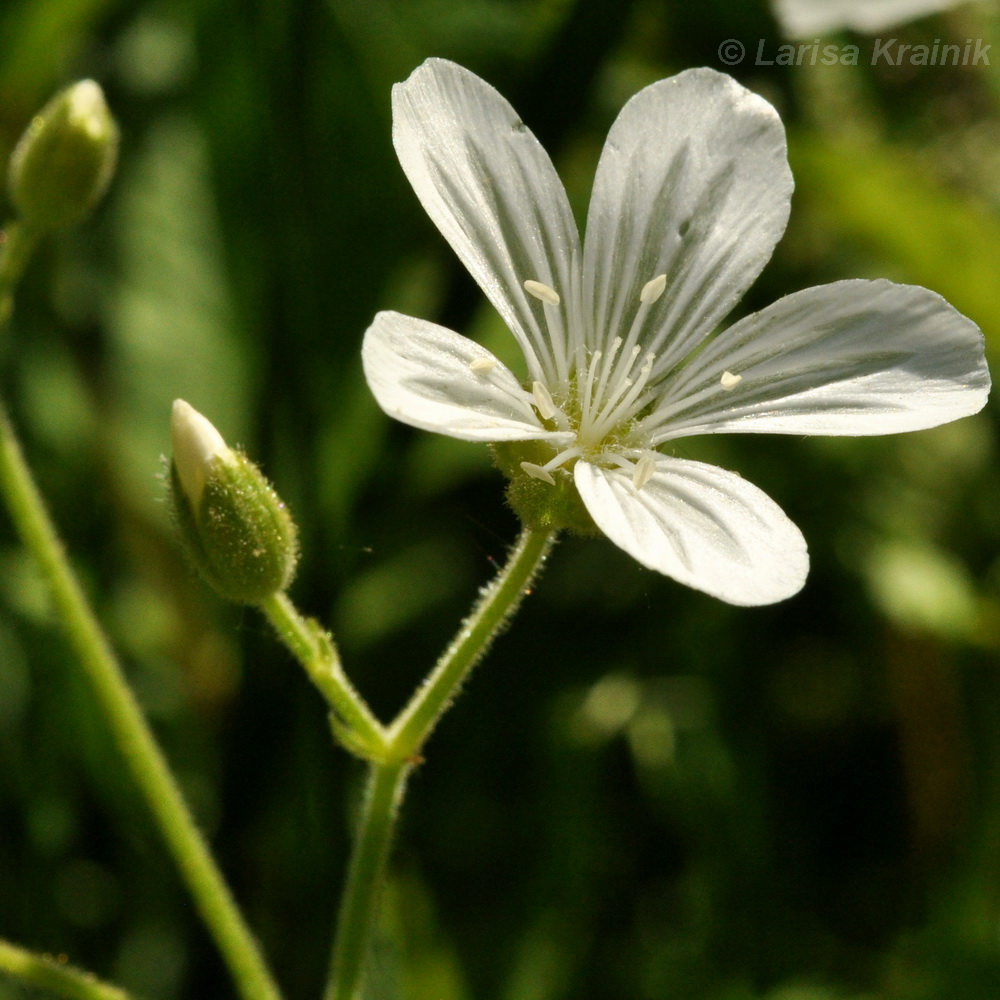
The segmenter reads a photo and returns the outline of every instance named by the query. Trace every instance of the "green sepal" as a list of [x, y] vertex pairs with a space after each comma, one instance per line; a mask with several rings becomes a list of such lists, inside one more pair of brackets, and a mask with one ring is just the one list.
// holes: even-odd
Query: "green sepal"
[[525, 526], [534, 531], [565, 530], [584, 537], [596, 537], [602, 535], [582, 501], [574, 481], [571, 468], [562, 467], [553, 471], [554, 485], [528, 475], [521, 467], [522, 461], [542, 466], [554, 456], [551, 446], [540, 441], [516, 441], [491, 444], [491, 450], [496, 464], [508, 479], [506, 495], [508, 503]]
[[210, 585], [223, 597], [239, 603], [256, 604], [288, 587], [293, 577], [298, 555], [297, 530], [286, 506], [255, 465], [239, 452], [232, 452], [230, 462], [219, 457], [213, 458], [197, 510], [193, 509], [182, 487], [174, 461], [170, 465], [171, 494], [176, 522], [191, 559]]

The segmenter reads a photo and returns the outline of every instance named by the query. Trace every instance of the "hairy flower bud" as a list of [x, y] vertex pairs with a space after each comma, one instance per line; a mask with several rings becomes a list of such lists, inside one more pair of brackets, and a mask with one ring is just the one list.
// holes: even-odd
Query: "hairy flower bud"
[[170, 474], [171, 494], [178, 529], [193, 561], [212, 587], [224, 597], [237, 602], [255, 604], [287, 588], [293, 576], [297, 557], [296, 528], [286, 507], [256, 466], [240, 453], [230, 449], [214, 426], [182, 399], [174, 401], [171, 424], [173, 451]]
[[115, 168], [119, 135], [117, 126], [107, 106], [101, 87], [93, 80], [83, 80], [57, 93], [34, 118], [15, 148], [10, 160], [8, 182], [10, 199], [24, 222], [42, 230], [74, 225], [87, 215], [106, 190]]

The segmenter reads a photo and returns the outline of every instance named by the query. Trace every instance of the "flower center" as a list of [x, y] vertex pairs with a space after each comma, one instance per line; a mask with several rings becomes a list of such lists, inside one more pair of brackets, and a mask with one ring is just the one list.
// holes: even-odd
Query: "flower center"
[[[655, 473], [655, 454], [628, 440], [634, 419], [651, 401], [650, 383], [656, 360], [654, 353], [644, 352], [639, 340], [641, 328], [649, 309], [662, 295], [666, 286], [666, 275], [661, 274], [646, 283], [640, 292], [638, 308], [626, 338], [616, 337], [607, 350], [597, 349], [588, 354], [581, 338], [577, 338], [568, 384], [555, 400], [548, 386], [537, 380], [531, 386], [533, 405], [541, 418], [575, 434], [574, 445], [559, 452], [544, 465], [523, 461], [520, 468], [529, 475], [554, 485], [553, 472], [581, 457], [600, 465], [612, 465], [632, 470], [634, 484], [640, 489]], [[562, 300], [558, 292], [544, 283], [530, 279], [524, 282], [524, 290], [550, 308], [558, 307]]]

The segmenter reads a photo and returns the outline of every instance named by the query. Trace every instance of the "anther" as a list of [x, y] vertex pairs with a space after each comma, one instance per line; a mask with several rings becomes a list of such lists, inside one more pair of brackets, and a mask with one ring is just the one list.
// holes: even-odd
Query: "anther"
[[528, 475], [533, 478], [541, 480], [551, 485], [555, 486], [555, 481], [551, 474], [543, 467], [527, 461], [520, 462], [520, 468]]
[[559, 305], [561, 300], [559, 294], [551, 287], [541, 282], [532, 279], [528, 279], [523, 282], [524, 287], [527, 292], [544, 303], [552, 305]]
[[723, 373], [720, 379], [720, 384], [724, 391], [732, 391], [742, 380], [742, 375], [732, 373], [726, 369]]
[[536, 407], [541, 417], [546, 420], [554, 419], [557, 411], [550, 393], [544, 384], [536, 380], [532, 386], [532, 393]]
[[661, 274], [648, 281], [643, 287], [639, 296], [641, 304], [651, 305], [657, 301], [663, 294], [666, 286], [667, 278], [666, 274]]
[[484, 375], [496, 368], [499, 362], [496, 359], [487, 357], [477, 357], [469, 363], [469, 367], [472, 372], [477, 375]]
[[644, 454], [636, 463], [633, 470], [632, 481], [636, 489], [641, 489], [646, 485], [656, 472], [656, 467], [655, 460], [650, 454]]

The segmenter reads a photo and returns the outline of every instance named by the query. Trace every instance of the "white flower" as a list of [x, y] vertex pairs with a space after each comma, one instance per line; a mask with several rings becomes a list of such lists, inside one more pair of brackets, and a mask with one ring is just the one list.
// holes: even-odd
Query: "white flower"
[[519, 475], [554, 493], [573, 485], [597, 527], [642, 564], [731, 603], [749, 605], [777, 602], [801, 589], [809, 561], [801, 533], [765, 494], [732, 472], [659, 452], [676, 438], [718, 431], [866, 435], [926, 428], [977, 412], [990, 389], [980, 330], [933, 292], [883, 281], [844, 281], [795, 293], [709, 337], [764, 267], [786, 225], [792, 185], [781, 121], [769, 103], [709, 68], [690, 70], [647, 87], [627, 103], [612, 128], [599, 163], [582, 244], [563, 188], [545, 151], [500, 94], [473, 74], [447, 61], [429, 60], [393, 91], [394, 140], [401, 164], [426, 210], [507, 323], [525, 354], [525, 382], [477, 343], [432, 323], [389, 312], [379, 314], [366, 334], [362, 355], [368, 384], [385, 412], [411, 425], [476, 442], [526, 442]]
[[872, 33], [959, 5], [965, 0], [772, 0], [772, 6], [785, 34], [794, 38], [806, 38], [818, 33], [836, 31], [847, 28], [866, 33]]

